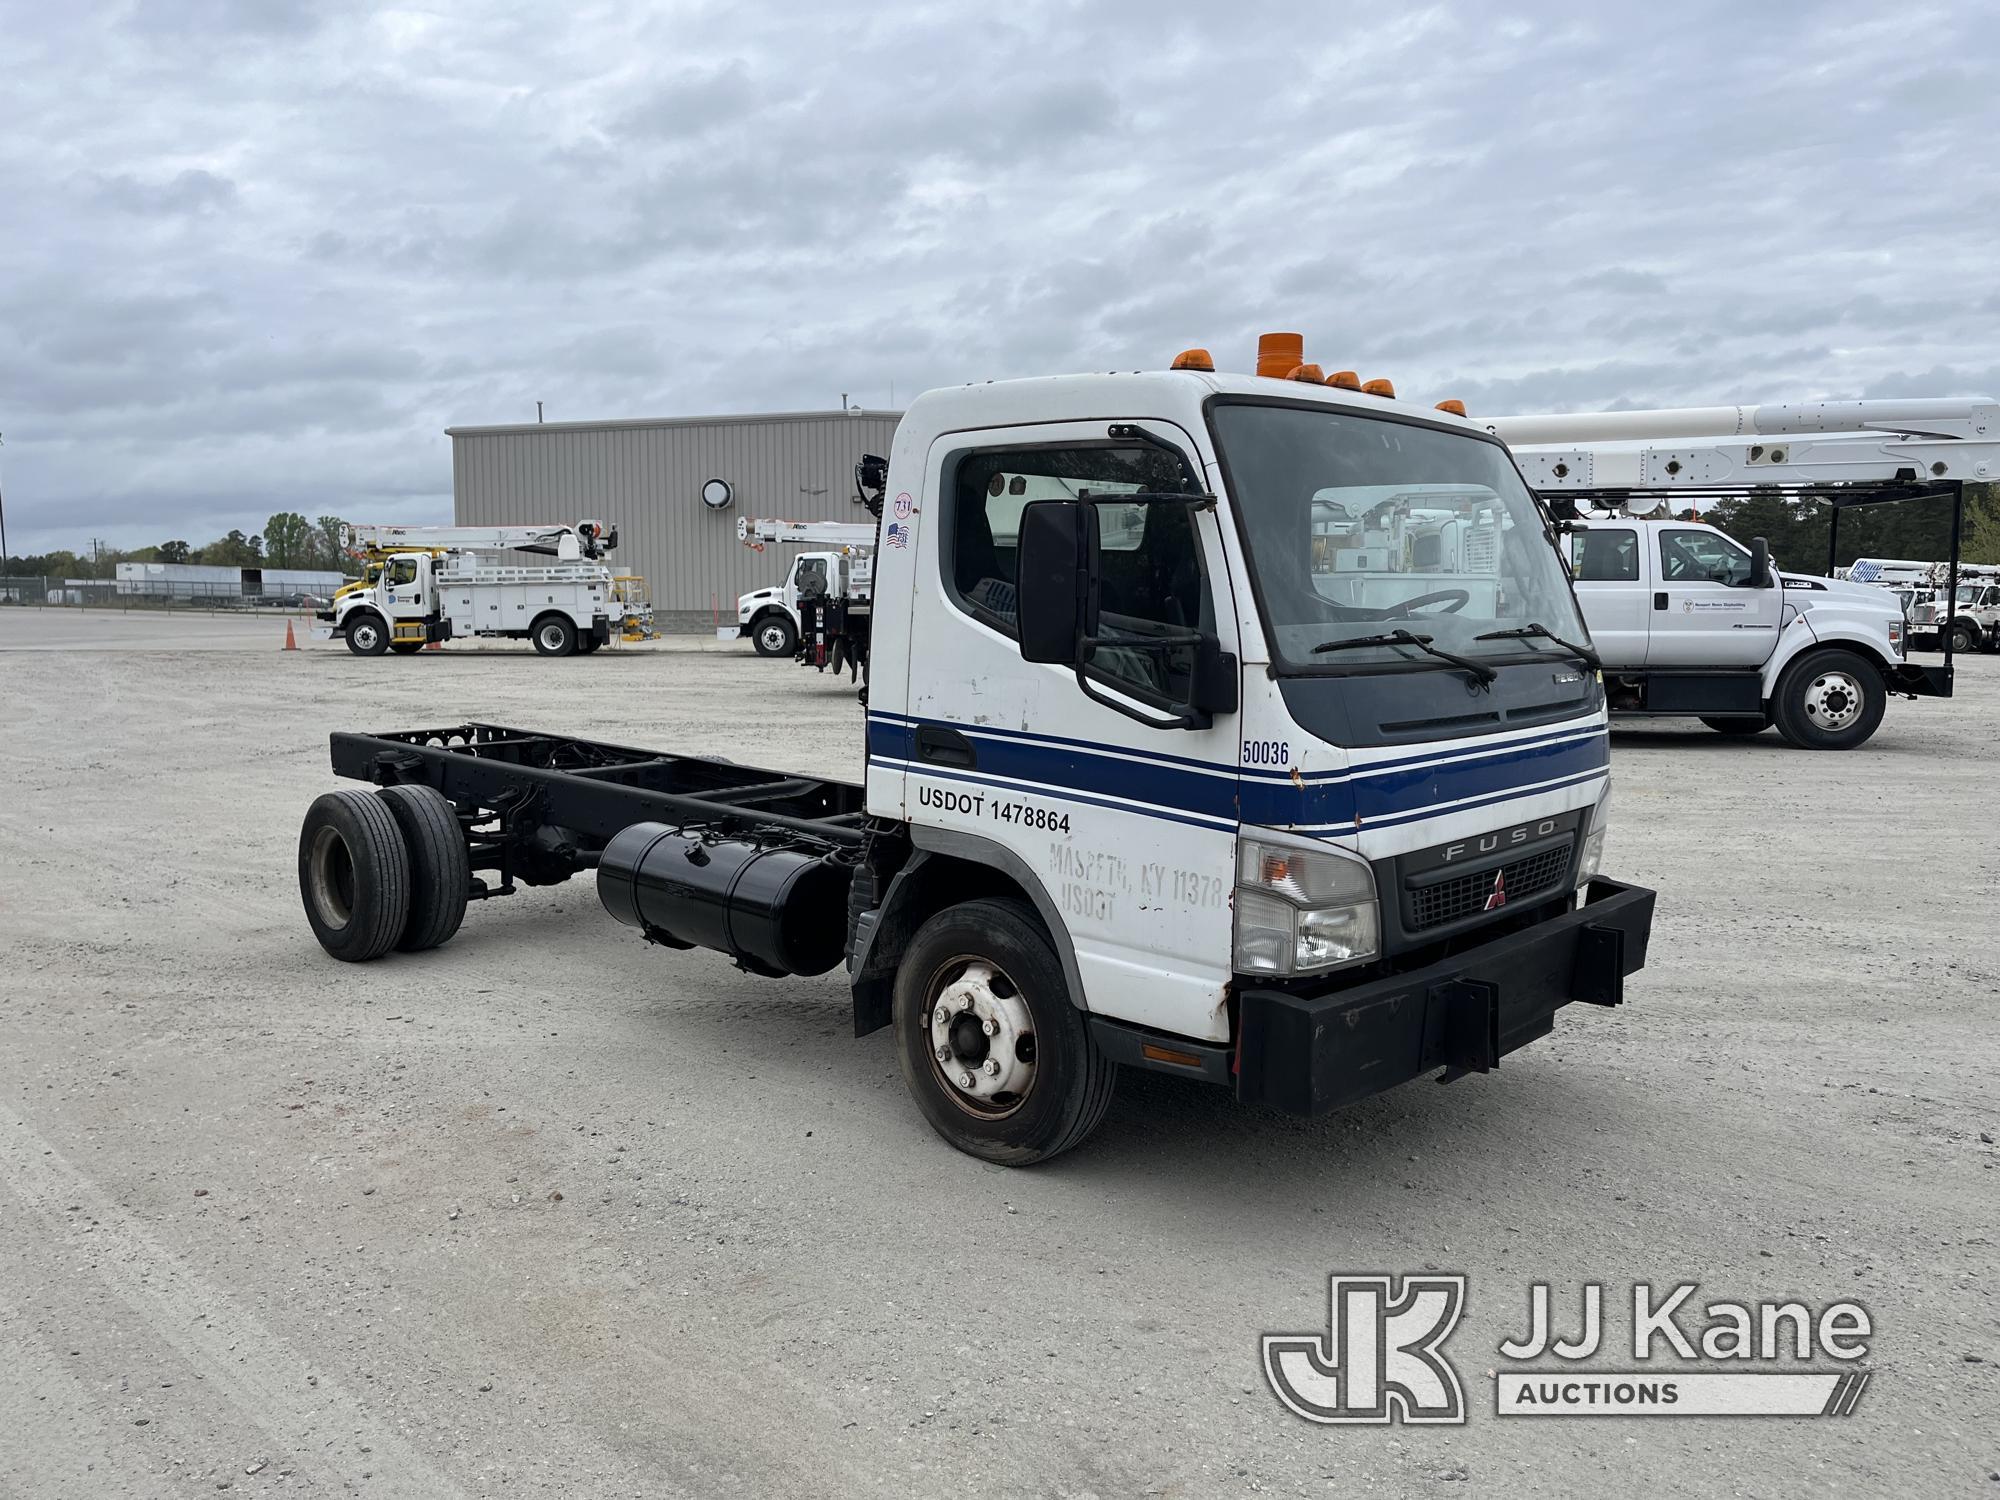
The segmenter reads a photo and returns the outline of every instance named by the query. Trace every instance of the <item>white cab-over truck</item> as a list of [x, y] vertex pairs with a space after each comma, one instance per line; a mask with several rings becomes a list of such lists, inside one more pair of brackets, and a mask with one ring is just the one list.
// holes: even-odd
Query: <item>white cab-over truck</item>
[[407, 654], [447, 640], [476, 637], [530, 639], [538, 653], [555, 657], [597, 650], [622, 628], [626, 613], [612, 571], [599, 560], [616, 545], [616, 528], [588, 520], [569, 525], [436, 527], [356, 525], [345, 528], [343, 544], [371, 562], [367, 577], [340, 590], [318, 618], [326, 623], [325, 636], [343, 639], [358, 655]]
[[815, 665], [827, 665], [840, 636], [828, 629], [838, 621], [865, 645], [871, 609], [877, 522], [802, 521], [771, 518], [738, 518], [738, 539], [760, 553], [770, 544], [805, 545], [812, 549], [795, 554], [782, 584], [744, 593], [737, 598], [737, 635], [749, 639], [760, 657], [797, 657], [808, 651]]
[[1868, 585], [1777, 570], [1761, 538], [1742, 543], [1710, 525], [1653, 514], [1760, 489], [1776, 489], [1846, 507], [1957, 495], [1962, 482], [2000, 475], [2000, 408], [1981, 398], [1951, 400], [1844, 402], [1492, 418], [1482, 425], [1508, 440], [1529, 481], [1564, 512], [1576, 592], [1601, 659], [1612, 713], [1637, 716], [1694, 716], [1723, 734], [1754, 734], [1773, 724], [1791, 745], [1820, 749], [1854, 749], [1877, 731], [1889, 696], [1950, 696], [1952, 668], [1911, 664], [1903, 607], [1891, 593]]
[[[1465, 419], [1311, 381], [1220, 374], [1195, 350], [1166, 371], [1017, 380], [929, 392], [908, 408], [886, 470], [873, 663], [862, 782], [730, 764], [699, 743], [664, 752], [481, 723], [332, 736], [333, 771], [378, 787], [325, 793], [308, 810], [297, 851], [305, 915], [326, 951], [348, 961], [434, 946], [455, 931], [468, 901], [593, 870], [605, 910], [666, 949], [716, 948], [753, 974], [813, 976], [844, 965], [857, 1035], [892, 1026], [903, 1076], [925, 1118], [958, 1149], [1008, 1165], [1037, 1162], [1077, 1144], [1098, 1123], [1125, 1066], [1211, 1082], [1250, 1102], [1313, 1115], [1423, 1076], [1483, 1071], [1550, 1030], [1570, 1001], [1615, 1006], [1646, 955], [1654, 894], [1601, 875], [1610, 786], [1604, 697], [1549, 520], [1501, 443]], [[1373, 549], [1368, 537], [1416, 511], [1432, 533], [1447, 511], [1479, 547]]]

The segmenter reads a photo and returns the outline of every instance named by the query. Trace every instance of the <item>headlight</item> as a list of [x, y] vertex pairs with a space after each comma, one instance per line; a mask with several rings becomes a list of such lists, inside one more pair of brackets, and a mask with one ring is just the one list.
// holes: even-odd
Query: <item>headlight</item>
[[1592, 813], [1589, 829], [1583, 842], [1577, 869], [1576, 889], [1581, 892], [1601, 870], [1605, 835], [1608, 829], [1608, 811], [1611, 799], [1611, 785], [1607, 779], [1604, 791]]
[[1286, 976], [1325, 970], [1374, 958], [1380, 949], [1380, 926], [1373, 871], [1364, 861], [1327, 846], [1304, 846], [1246, 830], [1239, 842], [1238, 878], [1234, 896], [1235, 919], [1234, 966], [1237, 972]]

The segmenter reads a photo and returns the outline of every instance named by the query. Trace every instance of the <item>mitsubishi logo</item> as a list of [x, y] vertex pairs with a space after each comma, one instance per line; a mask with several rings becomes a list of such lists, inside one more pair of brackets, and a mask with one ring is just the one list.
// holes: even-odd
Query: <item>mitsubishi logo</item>
[[1492, 911], [1504, 906], [1507, 901], [1504, 883], [1504, 870], [1496, 871], [1492, 888], [1484, 906], [1484, 911]]

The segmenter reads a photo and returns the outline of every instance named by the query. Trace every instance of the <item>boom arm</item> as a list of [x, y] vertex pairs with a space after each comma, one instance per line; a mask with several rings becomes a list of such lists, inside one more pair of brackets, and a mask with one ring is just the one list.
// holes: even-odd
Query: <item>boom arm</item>
[[1933, 400], [1837, 402], [1497, 417], [1482, 424], [1509, 444], [1529, 484], [1541, 492], [1633, 487], [1684, 488], [1747, 485], [1787, 486], [1941, 479], [1981, 482], [2000, 476], [2000, 405], [1984, 397]]
[[600, 521], [586, 520], [575, 523], [508, 526], [443, 526], [345, 525], [342, 532], [343, 545], [353, 554], [367, 556], [403, 550], [523, 551], [550, 555], [565, 559], [598, 558], [616, 546], [617, 530]]
[[755, 551], [763, 551], [765, 543], [813, 544], [835, 550], [872, 553], [877, 533], [874, 523], [857, 523], [738, 517], [738, 539]]

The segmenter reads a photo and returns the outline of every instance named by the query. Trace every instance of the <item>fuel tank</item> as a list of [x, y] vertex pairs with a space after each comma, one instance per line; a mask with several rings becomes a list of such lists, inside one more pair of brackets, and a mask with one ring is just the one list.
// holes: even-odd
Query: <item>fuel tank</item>
[[727, 953], [747, 970], [768, 976], [817, 975], [833, 969], [844, 957], [847, 894], [853, 868], [821, 852], [775, 847], [647, 822], [626, 827], [604, 849], [598, 865], [598, 893], [607, 912], [621, 923], [643, 929], [650, 939], [678, 948], [701, 947]]

